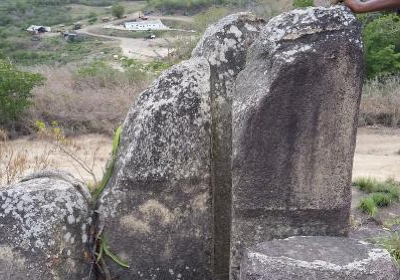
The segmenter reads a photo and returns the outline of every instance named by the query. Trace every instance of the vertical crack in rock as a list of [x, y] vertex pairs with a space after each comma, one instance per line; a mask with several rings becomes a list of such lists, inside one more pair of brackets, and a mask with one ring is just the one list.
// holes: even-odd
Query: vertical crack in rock
[[249, 13], [238, 13], [226, 17], [208, 28], [193, 52], [193, 57], [205, 57], [210, 64], [211, 74], [210, 80], [211, 86], [211, 115], [212, 119], [211, 128], [212, 142], [211, 146], [213, 195], [212, 199], [213, 209], [213, 225], [214, 249], [213, 268], [214, 280], [227, 280], [229, 276], [229, 261], [231, 214], [231, 171], [232, 115], [232, 95], [237, 75], [245, 67], [247, 49], [254, 41], [258, 37], [261, 27], [265, 25], [265, 21]]
[[313, 8], [292, 11], [273, 18], [262, 31], [260, 36], [249, 50], [245, 70], [240, 73], [236, 81], [236, 91], [233, 98], [233, 109], [232, 184], [233, 200], [231, 248], [231, 280], [237, 280], [239, 276], [239, 264], [243, 249], [263, 241], [295, 235], [347, 235], [348, 228], [351, 176], [356, 134], [358, 108], [361, 94], [363, 64], [360, 26], [355, 16], [345, 7]]

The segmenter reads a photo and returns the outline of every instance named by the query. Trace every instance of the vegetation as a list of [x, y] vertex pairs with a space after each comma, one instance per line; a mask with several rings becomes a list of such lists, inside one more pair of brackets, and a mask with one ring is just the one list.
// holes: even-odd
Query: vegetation
[[364, 84], [359, 117], [359, 125], [363, 126], [366, 125], [382, 125], [392, 127], [396, 127], [400, 126], [400, 76], [392, 76], [385, 78], [376, 78], [369, 80]]
[[390, 206], [394, 202], [399, 200], [400, 192], [400, 188], [399, 184], [394, 181], [390, 179], [382, 182], [374, 179], [368, 178], [359, 178], [354, 181], [354, 185], [358, 187], [360, 190], [369, 194], [368, 196], [360, 201], [358, 208], [365, 213], [371, 216], [375, 216], [378, 212], [378, 208]]
[[358, 209], [372, 217], [375, 216], [378, 210], [373, 199], [370, 197], [368, 197], [361, 200], [358, 206]]
[[304, 8], [314, 6], [314, 0], [294, 0], [293, 3], [293, 7], [296, 8]]
[[33, 101], [35, 105], [29, 108], [19, 121], [20, 132], [30, 133], [35, 127], [34, 120], [41, 120], [48, 124], [56, 121], [62, 125], [67, 135], [79, 133], [105, 133], [111, 136], [124, 118], [135, 97], [153, 80], [158, 70], [165, 66], [156, 65], [156, 61], [150, 64], [137, 62], [133, 67], [126, 66], [122, 69], [114, 68], [111, 63], [106, 60], [94, 60], [86, 65], [70, 64], [59, 67], [41, 65], [29, 68], [33, 71], [49, 77], [42, 86], [33, 89]]
[[363, 36], [365, 51], [366, 72], [367, 78], [373, 78], [377, 76], [400, 74], [400, 17], [392, 13], [382, 13], [377, 15], [365, 15], [361, 17], [364, 27], [363, 32]]
[[205, 7], [213, 5], [218, 5], [225, 4], [229, 2], [234, 2], [236, 1], [220, 0], [149, 0], [149, 4], [155, 8], [163, 10], [167, 10], [167, 11], [179, 9], [184, 9], [189, 10], [201, 7]]
[[15, 66], [8, 62], [0, 61], [0, 125], [7, 127], [11, 125], [16, 121], [17, 121], [23, 111], [27, 109], [28, 106], [32, 104], [32, 93], [33, 88], [42, 84], [45, 78], [41, 75], [18, 70]]
[[50, 155], [55, 151], [49, 146], [44, 147], [41, 151], [33, 156], [29, 156], [27, 149], [19, 150], [15, 149], [8, 139], [8, 133], [4, 129], [0, 129], [0, 187], [3, 185], [8, 185], [15, 182], [28, 172], [34, 172], [39, 171], [50, 167], [56, 168], [55, 162], [50, 159]]
[[221, 7], [214, 7], [206, 10], [194, 16], [195, 28], [199, 33], [203, 33], [209, 25], [216, 22], [223, 17], [228, 14], [229, 14], [229, 10], [227, 8]]
[[93, 203], [96, 204], [98, 200], [98, 199], [106, 186], [113, 172], [115, 163], [117, 157], [118, 147], [120, 142], [120, 138], [122, 130], [121, 126], [117, 128], [113, 141], [113, 146], [111, 156], [107, 164], [106, 170], [101, 181], [99, 186], [95, 188], [95, 191], [93, 195]]
[[122, 18], [125, 12], [125, 7], [118, 3], [112, 6], [112, 15], [118, 18]]
[[398, 265], [400, 265], [400, 237], [398, 233], [393, 233], [390, 237], [382, 238], [377, 238], [374, 243], [382, 247], [388, 251], [397, 264]]

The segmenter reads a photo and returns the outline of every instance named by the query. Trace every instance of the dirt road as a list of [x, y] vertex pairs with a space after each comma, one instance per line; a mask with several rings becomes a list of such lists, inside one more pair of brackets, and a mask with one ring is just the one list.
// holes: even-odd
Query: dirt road
[[394, 178], [398, 181], [400, 181], [400, 129], [370, 128], [361, 128], [358, 132], [356, 152], [353, 171], [353, 178], [360, 177], [372, 177], [380, 179]]
[[[116, 25], [126, 21], [137, 19], [139, 14], [136, 13], [126, 18], [110, 22], [91, 25], [76, 31], [79, 33], [114, 41], [118, 41], [121, 49], [124, 56], [131, 58], [145, 60], [150, 60], [156, 58], [163, 58], [167, 56], [170, 51], [168, 47], [173, 38], [158, 38], [150, 40], [146, 39], [138, 38], [137, 39], [121, 37], [102, 35], [96, 33], [93, 31], [99, 28], [103, 28], [110, 25]], [[194, 20], [192, 18], [183, 16], [148, 16], [149, 20], [156, 19], [163, 19], [181, 21], [187, 22], [191, 22]]]

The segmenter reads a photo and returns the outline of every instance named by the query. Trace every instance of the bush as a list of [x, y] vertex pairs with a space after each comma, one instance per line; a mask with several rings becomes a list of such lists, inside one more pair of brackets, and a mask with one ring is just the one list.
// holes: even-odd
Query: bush
[[112, 15], [118, 18], [122, 18], [125, 12], [125, 7], [120, 4], [116, 4], [112, 6]]
[[395, 77], [381, 78], [376, 78], [369, 80], [364, 84], [359, 117], [359, 126], [372, 125], [382, 125], [392, 127], [396, 127], [400, 126], [400, 77], [393, 76]]
[[0, 125], [7, 126], [19, 118], [21, 114], [31, 103], [32, 94], [31, 93], [32, 89], [37, 86], [42, 85], [44, 78], [42, 75], [25, 72], [18, 70], [11, 64], [0, 60]]
[[363, 38], [365, 49], [366, 75], [367, 78], [372, 78], [376, 76], [391, 75], [400, 73], [400, 17], [392, 13], [388, 14], [382, 14], [373, 18], [366, 16], [360, 17], [364, 24]]
[[314, 6], [314, 0], [294, 0], [293, 3], [293, 7], [296, 8], [305, 8]]

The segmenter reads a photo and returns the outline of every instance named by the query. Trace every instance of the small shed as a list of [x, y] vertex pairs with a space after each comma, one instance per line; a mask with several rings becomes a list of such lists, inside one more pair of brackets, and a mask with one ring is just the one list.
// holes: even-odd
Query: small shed
[[165, 30], [169, 29], [168, 27], [163, 24], [161, 20], [156, 20], [137, 21], [129, 22], [125, 22], [124, 25], [126, 29], [133, 30], [141, 31], [144, 30]]

